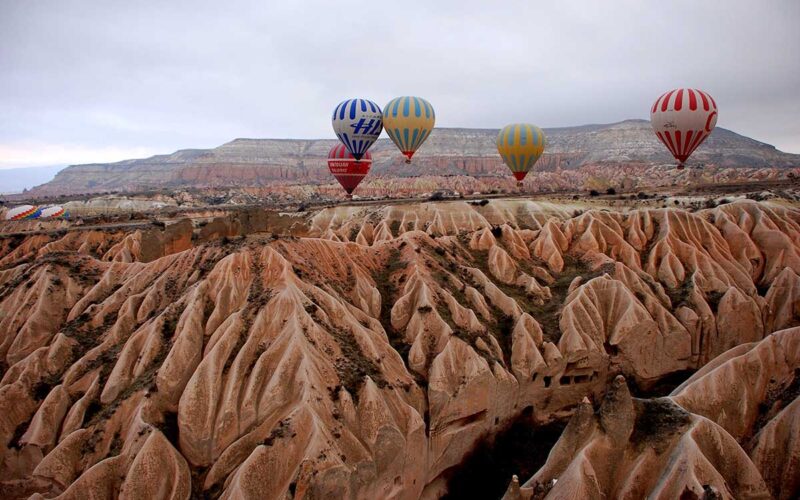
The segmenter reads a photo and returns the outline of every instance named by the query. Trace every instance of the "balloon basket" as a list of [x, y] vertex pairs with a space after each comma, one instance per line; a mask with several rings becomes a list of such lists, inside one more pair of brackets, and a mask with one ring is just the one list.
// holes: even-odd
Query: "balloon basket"
[[407, 158], [405, 160], [405, 164], [409, 164], [411, 163], [411, 159]]
[[677, 170], [683, 170], [685, 169], [685, 165], [682, 163], [678, 165], [677, 166]]

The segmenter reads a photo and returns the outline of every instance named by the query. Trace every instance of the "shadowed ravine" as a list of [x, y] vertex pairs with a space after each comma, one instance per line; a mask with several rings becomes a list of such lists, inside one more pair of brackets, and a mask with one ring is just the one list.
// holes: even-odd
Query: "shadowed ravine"
[[543, 425], [536, 425], [530, 413], [524, 413], [518, 419], [512, 422], [510, 426], [502, 430], [492, 439], [487, 438], [479, 440], [473, 451], [465, 457], [464, 461], [448, 473], [448, 493], [443, 497], [448, 500], [462, 500], [476, 498], [500, 498], [506, 490], [510, 478], [515, 474], [523, 478], [531, 476], [546, 462], [548, 454], [560, 436], [567, 422], [554, 422]]

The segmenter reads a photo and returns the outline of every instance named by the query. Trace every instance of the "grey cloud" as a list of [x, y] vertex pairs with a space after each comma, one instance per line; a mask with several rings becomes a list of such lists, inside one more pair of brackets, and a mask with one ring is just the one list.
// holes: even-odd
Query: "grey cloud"
[[390, 3], [341, 1], [271, 2], [119, 2], [0, 0], [0, 145], [29, 141], [97, 147], [144, 148], [165, 152], [184, 147], [211, 147], [236, 137], [330, 137], [329, 113], [339, 100], [358, 95], [383, 103], [393, 96], [410, 93], [425, 96], [435, 105], [441, 126], [498, 127], [509, 121], [528, 120], [546, 127], [647, 118], [649, 106], [662, 91], [687, 84], [710, 91], [721, 107], [719, 125], [800, 153], [800, 77], [798, 24], [800, 3], [795, 0], [760, 2], [736, 1], [608, 2], [499, 2], [455, 1]]

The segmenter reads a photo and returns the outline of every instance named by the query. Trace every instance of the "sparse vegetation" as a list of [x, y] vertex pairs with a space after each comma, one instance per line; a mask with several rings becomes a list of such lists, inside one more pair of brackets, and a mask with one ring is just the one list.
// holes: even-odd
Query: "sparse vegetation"
[[336, 360], [334, 364], [340, 383], [351, 395], [357, 404], [359, 399], [359, 391], [364, 382], [368, 375], [378, 387], [386, 387], [388, 383], [374, 361], [368, 358], [362, 351], [354, 337], [354, 333], [329, 325], [325, 325], [341, 349], [342, 356]]
[[694, 287], [693, 281], [689, 278], [688, 278], [676, 288], [663, 287], [670, 300], [673, 312], [674, 311], [683, 306], [690, 306], [690, 296]]
[[690, 414], [666, 397], [657, 399], [635, 400], [636, 416], [634, 430], [629, 440], [639, 449], [647, 446], [662, 450], [669, 442], [669, 437], [678, 433], [692, 422]]
[[716, 314], [718, 309], [719, 303], [725, 294], [725, 292], [714, 291], [710, 291], [705, 293], [705, 299], [712, 311]]
[[374, 278], [378, 290], [381, 296], [381, 308], [379, 320], [389, 338], [391, 346], [400, 354], [408, 367], [408, 353], [410, 349], [410, 345], [406, 344], [402, 334], [394, 329], [391, 324], [391, 307], [395, 298], [396, 292], [396, 285], [394, 281], [394, 275], [405, 265], [401, 258], [400, 251], [396, 248], [392, 248], [388, 257], [386, 264]]
[[264, 440], [262, 444], [266, 446], [272, 446], [276, 440], [288, 436], [291, 429], [290, 426], [290, 421], [288, 418], [281, 420], [278, 424], [278, 426], [273, 429], [268, 437]]

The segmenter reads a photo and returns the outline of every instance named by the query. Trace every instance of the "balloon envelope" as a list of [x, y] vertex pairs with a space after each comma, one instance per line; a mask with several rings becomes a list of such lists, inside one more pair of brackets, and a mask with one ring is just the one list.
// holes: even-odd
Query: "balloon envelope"
[[23, 205], [12, 208], [6, 214], [6, 220], [19, 220], [36, 219], [41, 215], [41, 211], [38, 207], [29, 205]]
[[350, 196], [353, 191], [368, 173], [371, 166], [372, 161], [370, 153], [366, 152], [361, 160], [358, 162], [343, 144], [338, 144], [329, 151], [328, 158], [328, 168], [333, 175]]
[[545, 149], [545, 136], [540, 128], [531, 124], [513, 124], [503, 127], [497, 137], [496, 144], [505, 164], [509, 167], [517, 180], [521, 182], [539, 159]]
[[427, 100], [413, 96], [403, 96], [391, 100], [383, 109], [383, 126], [390, 138], [405, 156], [410, 160], [417, 150], [428, 137], [434, 127], [435, 121], [435, 113], [432, 106]]
[[374, 102], [363, 99], [351, 99], [341, 102], [335, 109], [332, 116], [332, 124], [334, 131], [341, 142], [346, 146], [348, 150], [357, 160], [362, 158], [366, 151], [371, 147], [382, 131], [382, 111]]
[[693, 152], [710, 134], [716, 125], [717, 117], [717, 107], [713, 98], [707, 93], [698, 89], [680, 88], [662, 94], [651, 107], [651, 124], [656, 135], [679, 163], [679, 168], [683, 168], [683, 164]]
[[61, 217], [65, 216], [65, 211], [63, 207], [59, 206], [49, 206], [41, 210], [40, 218], [54, 218]]

